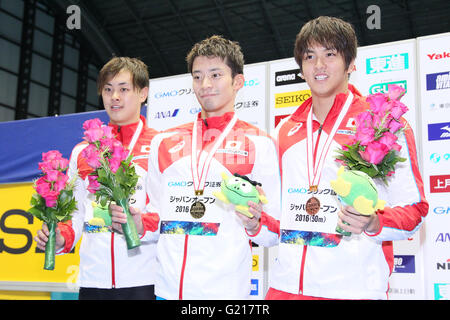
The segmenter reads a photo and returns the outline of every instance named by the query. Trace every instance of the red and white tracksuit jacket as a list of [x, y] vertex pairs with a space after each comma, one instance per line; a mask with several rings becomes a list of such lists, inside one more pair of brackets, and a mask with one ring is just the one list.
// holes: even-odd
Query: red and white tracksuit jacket
[[[156, 268], [156, 243], [141, 241], [141, 246], [130, 250], [127, 249], [125, 238], [122, 234], [112, 232], [106, 220], [106, 227], [101, 227], [93, 224], [95, 195], [87, 191], [88, 181], [87, 176], [92, 170], [81, 155], [81, 151], [89, 144], [82, 142], [73, 149], [70, 160], [69, 171], [69, 176], [79, 174], [76, 184], [75, 193], [78, 207], [68, 224], [60, 223], [59, 227], [65, 239], [65, 246], [60, 253], [69, 253], [82, 236], [82, 241], [79, 254], [80, 260], [78, 282], [79, 287], [104, 288], [116, 288], [133, 287], [154, 284], [154, 280]], [[143, 124], [142, 130], [132, 151], [134, 164], [139, 178], [135, 192], [130, 201], [130, 206], [139, 208], [143, 213], [148, 202], [146, 192], [148, 158], [151, 140], [158, 131], [147, 127], [145, 118], [141, 116], [140, 120]], [[117, 139], [121, 141], [125, 147], [128, 147], [137, 128], [138, 123], [128, 125], [120, 127], [110, 124]], [[153, 217], [145, 216], [143, 220], [144, 224]]]
[[[277, 156], [274, 141], [268, 135], [257, 128], [245, 122], [238, 120], [212, 158], [209, 169], [205, 168], [206, 180], [203, 195], [195, 195], [191, 159], [193, 122], [186, 124], [159, 134], [153, 139], [149, 161], [148, 194], [150, 201], [147, 212], [157, 213], [160, 217], [158, 232], [147, 232], [143, 239], [158, 239], [157, 252], [159, 267], [155, 283], [155, 295], [165, 299], [245, 299], [249, 297], [251, 286], [252, 259], [251, 244], [252, 237], [248, 235], [232, 205], [227, 205], [215, 198], [212, 193], [220, 190], [222, 171], [229, 176], [237, 172], [261, 183], [269, 202], [262, 208], [276, 216], [280, 209], [280, 180]], [[204, 155], [200, 150], [209, 151], [216, 140], [233, 117], [234, 111], [222, 116], [196, 120], [199, 127], [197, 144], [200, 156]], [[190, 213], [190, 208], [196, 202], [202, 202], [206, 209], [204, 217], [194, 218]], [[277, 235], [262, 225], [259, 234], [276, 241]], [[263, 212], [262, 222], [268, 220]]]
[[[280, 223], [280, 239], [277, 258], [274, 262], [270, 272], [269, 287], [288, 293], [327, 298], [348, 299], [387, 299], [388, 280], [393, 268], [393, 240], [406, 239], [418, 230], [428, 212], [428, 204], [425, 199], [422, 179], [418, 167], [415, 142], [411, 127], [407, 124], [404, 132], [397, 141], [402, 147], [400, 153], [407, 161], [396, 165], [395, 174], [388, 179], [388, 187], [381, 181], [375, 181], [379, 192], [379, 198], [387, 201], [386, 208], [377, 212], [381, 226], [376, 234], [354, 234], [349, 237], [335, 236], [331, 234], [320, 235], [308, 232], [302, 234], [289, 229], [285, 223], [289, 215], [302, 214], [302, 196], [308, 192], [308, 185], [306, 151], [306, 117], [311, 107], [311, 97], [301, 105], [294, 113], [278, 126], [274, 133], [279, 149], [279, 158], [282, 177], [282, 217]], [[340, 164], [335, 161], [336, 150], [348, 142], [353, 129], [352, 120], [369, 106], [354, 86], [348, 85], [354, 96], [353, 101], [336, 134], [327, 155], [320, 180], [318, 193], [331, 195], [330, 179], [335, 181]], [[338, 94], [330, 111], [323, 124], [320, 140], [326, 139], [347, 98], [347, 94]], [[338, 205], [330, 197], [321, 202], [322, 209], [337, 213]], [[320, 123], [313, 120], [313, 141], [317, 141]], [[276, 297], [271, 294], [272, 289], [266, 298], [270, 299]], [[277, 298], [288, 299], [281, 294]]]

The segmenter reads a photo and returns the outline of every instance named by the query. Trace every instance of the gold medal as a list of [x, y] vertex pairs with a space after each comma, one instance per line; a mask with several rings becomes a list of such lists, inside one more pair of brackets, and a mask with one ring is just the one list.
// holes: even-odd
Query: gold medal
[[312, 192], [317, 192], [318, 190], [318, 185], [312, 185], [309, 187], [309, 191]]
[[193, 218], [198, 219], [202, 218], [204, 216], [206, 209], [205, 205], [202, 203], [198, 201], [193, 203], [190, 209], [190, 213]]
[[202, 196], [203, 194], [203, 190], [195, 190], [195, 195], [198, 196]]
[[318, 213], [320, 209], [320, 201], [315, 197], [311, 197], [311, 198], [307, 200], [305, 207], [305, 211], [310, 215], [314, 215]]

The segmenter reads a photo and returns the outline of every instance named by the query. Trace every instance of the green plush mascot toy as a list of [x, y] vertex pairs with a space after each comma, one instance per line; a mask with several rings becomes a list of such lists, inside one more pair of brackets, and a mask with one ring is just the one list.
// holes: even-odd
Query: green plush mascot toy
[[256, 188], [257, 185], [261, 186], [261, 184], [257, 182], [250, 180], [248, 177], [235, 174], [231, 177], [228, 177], [224, 172], [222, 175], [221, 192], [213, 192], [213, 195], [220, 200], [227, 204], [231, 203], [235, 205], [235, 210], [241, 213], [250, 218], [253, 218], [253, 214], [250, 213], [248, 209], [248, 201], [252, 201], [256, 203], [260, 201], [264, 204], [268, 202], [267, 198], [263, 195], [259, 194], [258, 190]]
[[[347, 205], [354, 207], [358, 212], [364, 215], [372, 215], [379, 209], [383, 209], [386, 202], [383, 200], [378, 199], [378, 191], [372, 179], [365, 172], [353, 170], [345, 170], [342, 165], [337, 172], [337, 180], [330, 181], [331, 187], [339, 195], [339, 200]], [[339, 226], [336, 230], [344, 235], [348, 235], [351, 233], [344, 233]]]

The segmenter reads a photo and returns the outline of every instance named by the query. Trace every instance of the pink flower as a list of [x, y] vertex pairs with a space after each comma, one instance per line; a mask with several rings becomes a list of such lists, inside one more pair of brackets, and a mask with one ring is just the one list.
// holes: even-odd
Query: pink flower
[[376, 165], [380, 163], [389, 151], [388, 147], [384, 144], [378, 141], [373, 141], [369, 143], [368, 144], [364, 151], [359, 151], [360, 154], [362, 158], [368, 162]]
[[100, 159], [101, 154], [99, 150], [97, 149], [95, 145], [91, 144], [89, 144], [84, 150], [83, 148], [82, 155], [85, 159], [86, 158], [87, 163], [91, 168], [96, 169], [100, 167], [101, 166]]
[[391, 113], [392, 117], [398, 120], [402, 115], [408, 111], [408, 108], [401, 102], [396, 100], [392, 100], [393, 104], [391, 111]]
[[375, 132], [374, 128], [372, 126], [372, 115], [368, 112], [363, 112], [358, 115], [355, 120], [356, 122], [356, 129], [355, 140], [360, 141], [360, 145], [366, 145], [370, 142], [373, 141]]
[[41, 194], [39, 195], [44, 195], [50, 191], [51, 189], [51, 183], [47, 181], [44, 177], [42, 177], [35, 181], [36, 189], [37, 193]]
[[111, 139], [115, 138], [114, 134], [112, 132], [113, 128], [110, 126], [104, 126], [102, 127], [104, 134], [104, 138]]
[[66, 187], [66, 184], [69, 178], [68, 177], [68, 176], [59, 171], [55, 171], [57, 172], [56, 179], [53, 180], [53, 190], [59, 193], [62, 190]]
[[108, 160], [110, 167], [110, 168], [113, 173], [116, 173], [121, 164], [121, 160], [118, 158], [110, 158], [112, 159], [108, 159]]
[[392, 119], [389, 123], [387, 127], [391, 133], [396, 133], [399, 129], [403, 128], [403, 124], [398, 121], [394, 119]]
[[378, 141], [386, 145], [389, 149], [390, 150], [400, 151], [401, 149], [401, 145], [400, 145], [396, 142], [398, 139], [398, 137], [390, 132], [391, 131], [388, 131], [383, 134], [383, 135]]
[[399, 148], [396, 146], [400, 146], [395, 142], [398, 140], [398, 137], [390, 132], [391, 131], [388, 131], [383, 134], [383, 135], [378, 141], [381, 143], [385, 144], [388, 148], [389, 150]]
[[111, 171], [115, 173], [120, 166], [122, 161], [126, 160], [127, 156], [128, 156], [128, 152], [118, 140], [113, 143], [113, 147], [111, 151], [111, 157], [112, 158], [108, 159], [110, 165]]
[[42, 153], [42, 158], [43, 162], [40, 162], [38, 165], [39, 169], [43, 171], [45, 173], [51, 170], [66, 170], [69, 164], [68, 160], [62, 157], [62, 155], [59, 151], [55, 150], [52, 150], [46, 153]]
[[371, 108], [374, 112], [378, 112], [388, 100], [387, 99], [386, 95], [381, 93], [374, 93], [376, 94], [369, 95], [366, 99], [367, 102], [369, 103]]
[[83, 124], [83, 129], [86, 130], [101, 128], [101, 127], [103, 124], [103, 123], [100, 119], [96, 118], [94, 119], [86, 120]]
[[88, 179], [89, 183], [88, 188], [87, 188], [90, 193], [94, 193], [100, 189], [100, 184], [97, 179], [98, 179], [98, 176], [90, 175], [88, 175]]
[[115, 158], [119, 159], [121, 161], [126, 159], [128, 155], [128, 150], [127, 150], [121, 145], [119, 146], [114, 146], [112, 152], [112, 157]]
[[[46, 204], [47, 207], [56, 207], [57, 203], [57, 199], [59, 194], [55, 194], [57, 195], [47, 195], [47, 197], [44, 197]], [[51, 192], [54, 193], [56, 192]]]
[[52, 150], [45, 153], [42, 153], [42, 159], [45, 163], [46, 162], [53, 160], [58, 160], [62, 158], [62, 154], [58, 151], [56, 150]]
[[92, 143], [93, 143], [100, 140], [104, 135], [104, 132], [102, 128], [92, 128], [90, 129], [85, 131], [84, 134], [84, 138], [87, 142]]
[[388, 93], [387, 93], [390, 100], [400, 100], [401, 97], [405, 94], [406, 90], [403, 88], [397, 85], [393, 84], [388, 84]]
[[104, 126], [102, 122], [97, 118], [85, 121], [83, 125], [83, 129], [85, 130], [84, 134], [84, 138], [87, 142], [92, 143], [96, 143], [94, 142], [99, 141], [102, 139], [109, 139], [114, 138], [114, 136], [112, 132], [113, 128], [109, 126]]
[[102, 138], [100, 141], [100, 149], [103, 150], [112, 150], [114, 143], [116, 140], [113, 138]]
[[60, 192], [55, 190], [52, 190], [52, 183], [47, 181], [45, 177], [41, 177], [35, 182], [36, 188], [36, 192], [41, 195], [44, 199], [47, 207], [54, 207], [56, 206], [56, 202]]
[[360, 142], [360, 145], [364, 146], [373, 141], [375, 137], [374, 134], [375, 134], [375, 130], [373, 128], [365, 127], [367, 128], [362, 128], [356, 132], [355, 136], [356, 140]]
[[357, 130], [362, 127], [371, 127], [372, 121], [372, 116], [370, 112], [368, 111], [366, 111], [361, 113], [356, 116], [355, 121], [356, 130]]

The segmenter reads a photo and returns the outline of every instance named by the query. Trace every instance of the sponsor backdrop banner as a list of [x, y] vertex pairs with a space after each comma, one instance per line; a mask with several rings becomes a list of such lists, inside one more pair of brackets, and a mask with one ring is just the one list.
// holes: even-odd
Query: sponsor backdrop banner
[[291, 114], [306, 100], [310, 97], [310, 91], [305, 81], [300, 76], [300, 70], [293, 57], [270, 62], [270, 86], [269, 91], [270, 101], [269, 106], [270, 110], [269, 115], [269, 126], [268, 130], [272, 132], [274, 128], [278, 125], [280, 121]]
[[425, 225], [425, 235], [424, 247], [425, 257], [424, 261], [425, 275], [425, 286], [427, 298], [438, 300], [450, 298], [450, 187], [450, 42], [450, 33], [426, 37], [417, 39], [419, 67], [418, 78], [421, 87], [420, 96], [421, 114], [420, 119], [422, 127], [421, 141], [423, 160], [423, 167], [422, 171], [426, 196], [430, 204], [428, 216]]
[[[358, 48], [356, 63], [356, 71], [351, 75], [350, 82], [356, 86], [363, 95], [387, 92], [389, 84], [395, 84], [407, 89], [401, 100], [409, 109], [405, 116], [413, 129], [417, 143], [420, 143], [416, 122], [416, 114], [421, 111], [416, 107], [417, 103], [416, 59], [416, 39], [408, 40]], [[394, 242], [394, 269], [390, 280], [389, 299], [424, 299], [423, 260], [423, 248], [421, 238], [421, 232], [417, 232], [412, 238]]]

